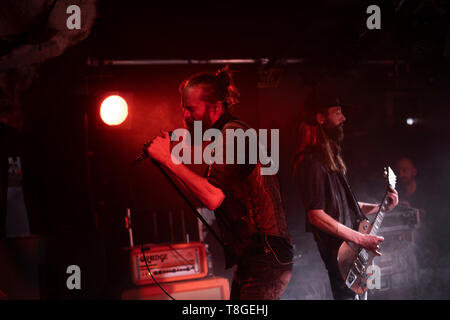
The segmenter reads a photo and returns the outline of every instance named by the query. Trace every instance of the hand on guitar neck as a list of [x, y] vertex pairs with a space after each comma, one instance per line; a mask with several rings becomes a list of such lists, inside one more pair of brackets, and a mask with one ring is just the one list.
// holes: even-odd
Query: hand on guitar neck
[[396, 189], [389, 185], [387, 189], [387, 192], [386, 197], [387, 201], [386, 212], [388, 212], [390, 211], [397, 206], [399, 202], [399, 198], [398, 193], [396, 190]]
[[[399, 202], [399, 198], [398, 193], [392, 186], [387, 186], [386, 199], [387, 202], [385, 208], [385, 212], [389, 212], [397, 206]], [[377, 213], [380, 209], [381, 204], [379, 204], [367, 203], [358, 201], [361, 211], [364, 215], [371, 215]]]

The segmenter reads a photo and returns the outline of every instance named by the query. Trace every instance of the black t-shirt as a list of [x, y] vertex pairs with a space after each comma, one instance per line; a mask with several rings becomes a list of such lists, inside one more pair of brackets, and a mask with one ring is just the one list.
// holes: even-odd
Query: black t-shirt
[[[291, 241], [287, 225], [286, 216], [283, 208], [278, 177], [274, 175], [261, 175], [261, 165], [259, 161], [255, 164], [249, 164], [249, 145], [245, 144], [246, 164], [237, 164], [237, 143], [227, 139], [226, 130], [231, 129], [240, 129], [244, 131], [250, 128], [245, 123], [233, 117], [230, 113], [225, 112], [211, 127], [222, 131], [223, 139], [223, 163], [213, 163], [207, 167], [206, 177], [209, 183], [222, 190], [226, 197], [220, 206], [214, 211], [225, 247], [226, 266], [230, 267], [251, 251], [256, 251], [266, 243], [262, 241], [267, 235], [269, 243], [277, 253], [281, 255], [285, 252], [289, 256], [291, 247]], [[227, 164], [225, 154], [234, 147], [235, 164]]]
[[314, 238], [317, 243], [322, 258], [329, 269], [336, 260], [337, 252], [343, 240], [326, 233], [309, 223], [308, 214], [309, 210], [322, 210], [337, 221], [346, 226], [353, 229], [357, 229], [360, 221], [365, 218], [361, 212], [356, 198], [351, 190], [344, 172], [334, 172], [327, 169], [322, 163], [318, 155], [318, 151], [314, 149], [309, 149], [298, 168], [296, 174], [296, 178], [301, 198], [305, 209], [306, 221], [306, 230], [314, 233]]
[[425, 189], [420, 185], [422, 184], [417, 184], [415, 192], [411, 195], [407, 195], [406, 192], [400, 183], [397, 188], [399, 194], [399, 198], [400, 204], [409, 207], [415, 208], [420, 210], [427, 211], [429, 203], [433, 197], [430, 197], [430, 193], [432, 194], [432, 192], [425, 193]]

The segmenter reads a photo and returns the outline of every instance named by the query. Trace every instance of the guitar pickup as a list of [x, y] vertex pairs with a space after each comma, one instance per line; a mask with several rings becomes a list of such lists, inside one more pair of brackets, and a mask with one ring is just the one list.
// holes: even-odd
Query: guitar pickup
[[347, 287], [349, 287], [350, 288], [353, 284], [357, 278], [355, 274], [354, 274], [352, 270], [350, 270], [348, 274], [345, 282], [346, 282]]
[[365, 264], [358, 259], [357, 258], [354, 264], [357, 269], [359, 273], [365, 272], [366, 268]]
[[364, 262], [362, 263], [366, 263], [368, 261], [369, 257], [368, 253], [364, 249], [360, 251], [358, 257], [359, 255], [359, 258]]
[[362, 272], [359, 266], [358, 265], [357, 261], [355, 261], [353, 265], [356, 270], [357, 270], [358, 274], [361, 274]]

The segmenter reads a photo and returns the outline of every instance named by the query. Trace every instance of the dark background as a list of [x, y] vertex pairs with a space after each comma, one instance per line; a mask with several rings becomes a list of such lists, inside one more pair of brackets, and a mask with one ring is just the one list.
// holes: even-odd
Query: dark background
[[[144, 142], [161, 130], [183, 127], [178, 84], [189, 76], [200, 71], [214, 72], [224, 64], [114, 66], [105, 64], [103, 60], [172, 59], [269, 59], [267, 64], [230, 64], [241, 98], [233, 113], [256, 128], [280, 128], [280, 179], [284, 203], [297, 255], [293, 278], [285, 295], [286, 299], [329, 298], [329, 291], [315, 292], [313, 281], [322, 282], [324, 272], [310, 235], [304, 232], [304, 213], [291, 176], [291, 163], [298, 139], [298, 127], [303, 118], [312, 90], [336, 94], [349, 106], [343, 110], [346, 117], [344, 153], [352, 185], [360, 201], [379, 202], [384, 192], [382, 168], [395, 162], [402, 154], [412, 157], [418, 169], [418, 180], [434, 200], [429, 212], [436, 225], [434, 241], [438, 242], [444, 257], [448, 252], [448, 239], [445, 228], [449, 206], [446, 187], [450, 181], [449, 116], [450, 75], [449, 58], [448, 1], [406, 1], [400, 9], [396, 1], [303, 1], [292, 4], [256, 2], [245, 7], [227, 2], [220, 5], [157, 4], [123, 1], [100, 1], [98, 18], [90, 36], [58, 57], [44, 63], [32, 85], [22, 96], [25, 115], [23, 131], [3, 127], [7, 154], [22, 158], [25, 196], [32, 235], [38, 235], [45, 244], [46, 257], [39, 272], [41, 298], [118, 298], [129, 276], [122, 271], [123, 250], [128, 244], [128, 235], [124, 227], [125, 210], [131, 207], [135, 244], [186, 241], [179, 225], [182, 210], [186, 219], [186, 229], [191, 241], [198, 240], [197, 222], [187, 207], [153, 165], [147, 161], [132, 169], [129, 164], [140, 151]], [[129, 102], [129, 117], [123, 125], [116, 128], [104, 126], [99, 118], [99, 107], [103, 97], [117, 91]], [[85, 272], [83, 291], [74, 293], [65, 289], [65, 266], [78, 263]], [[367, 5], [380, 4], [382, 12], [382, 30], [366, 30]], [[223, 268], [218, 246], [211, 240], [217, 275], [231, 276]], [[277, 74], [279, 81], [263, 87], [270, 69]], [[168, 212], [174, 215], [174, 240], [170, 237]], [[421, 119], [419, 123], [412, 126], [405, 124], [408, 117]], [[437, 292], [435, 298], [448, 298], [448, 292]], [[154, 233], [153, 214], [157, 217], [157, 234]], [[288, 63], [285, 59], [302, 59], [300, 63]], [[200, 173], [205, 168], [195, 167]], [[88, 64], [88, 58], [97, 64]]]

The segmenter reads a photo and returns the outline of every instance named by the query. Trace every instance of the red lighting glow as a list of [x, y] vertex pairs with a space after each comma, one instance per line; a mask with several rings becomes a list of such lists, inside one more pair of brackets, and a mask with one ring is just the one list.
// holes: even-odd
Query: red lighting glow
[[126, 119], [128, 115], [128, 106], [125, 100], [121, 97], [117, 95], [112, 95], [103, 100], [100, 110], [100, 115], [103, 121], [108, 125], [112, 126], [116, 126], [122, 124]]

